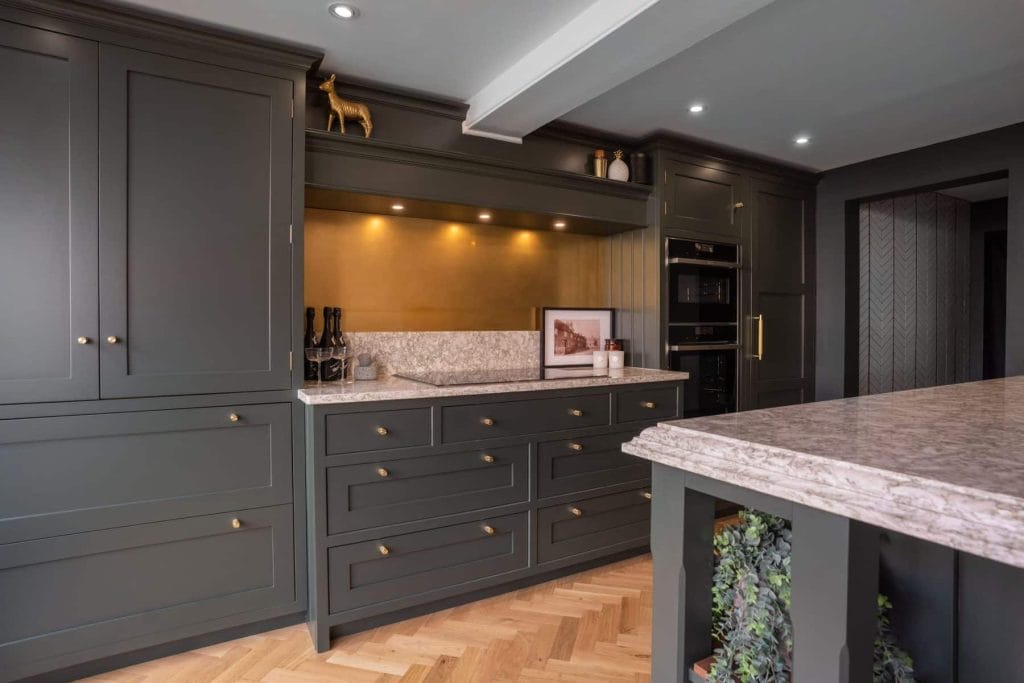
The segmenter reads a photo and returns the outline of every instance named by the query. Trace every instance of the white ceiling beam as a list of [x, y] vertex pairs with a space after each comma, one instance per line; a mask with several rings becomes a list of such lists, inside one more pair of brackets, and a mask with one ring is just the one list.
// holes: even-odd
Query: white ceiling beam
[[[470, 99], [463, 131], [468, 134], [515, 142], [536, 129], [688, 48], [756, 10], [769, 4], [774, 0], [598, 0], [509, 67]], [[627, 108], [635, 103], [623, 102]]]

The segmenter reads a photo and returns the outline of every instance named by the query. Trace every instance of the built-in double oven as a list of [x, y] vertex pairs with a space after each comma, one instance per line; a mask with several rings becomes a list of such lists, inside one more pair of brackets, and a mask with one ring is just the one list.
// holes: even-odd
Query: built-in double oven
[[675, 238], [666, 238], [667, 295], [668, 303], [667, 360], [669, 369], [690, 372], [690, 378], [684, 390], [684, 418], [733, 412], [737, 409], [739, 340], [740, 245]]

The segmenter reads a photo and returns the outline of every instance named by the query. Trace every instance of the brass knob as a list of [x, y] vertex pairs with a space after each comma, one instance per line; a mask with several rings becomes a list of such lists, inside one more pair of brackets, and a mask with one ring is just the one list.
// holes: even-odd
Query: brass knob
[[480, 457], [483, 461], [484, 462], [490, 464], [495, 462], [495, 459], [493, 455], [489, 454], [484, 454]]
[[583, 412], [582, 410], [573, 408], [568, 412], [573, 416], [578, 417], [582, 417], [584, 413]]
[[584, 448], [583, 444], [577, 443], [570, 443], [569, 448], [574, 451], [578, 452], [582, 451]]
[[240, 421], [240, 416], [236, 413], [230, 413], [229, 416], [229, 420], [234, 423]]
[[648, 409], [652, 409], [656, 407], [656, 403], [649, 401], [645, 401], [641, 403], [641, 407]]
[[90, 339], [89, 338], [84, 336], [81, 336], [77, 338], [77, 343], [80, 345], [86, 345], [90, 343]]
[[482, 528], [486, 535], [494, 535], [495, 533], [495, 528], [489, 525], [484, 525]]
[[739, 202], [734, 203], [734, 209], [741, 209], [745, 206], [744, 202], [741, 201]]
[[642, 495], [645, 499], [650, 500], [653, 498], [652, 493], [648, 491], [643, 491]]
[[389, 434], [389, 430], [385, 427], [384, 426], [380, 426], [376, 428], [376, 433], [381, 436], [386, 436]]
[[237, 529], [241, 528], [242, 524], [241, 520], [237, 518], [233, 518], [231, 522], [231, 526], [235, 529]]
[[482, 417], [481, 423], [486, 426], [494, 426], [495, 423], [494, 419], [487, 417], [483, 418]]
[[572, 515], [576, 517], [580, 517], [583, 515], [583, 511], [580, 508], [576, 507], [572, 507], [568, 510]]
[[380, 467], [376, 469], [376, 471], [379, 476], [383, 478], [387, 478], [390, 474], [390, 473], [386, 468]]
[[380, 554], [380, 555], [385, 556], [389, 555], [391, 551], [388, 547], [382, 544], [378, 546], [378, 550]]
[[111, 335], [106, 338], [107, 343], [111, 345], [114, 345], [119, 343], [120, 339], [116, 336]]

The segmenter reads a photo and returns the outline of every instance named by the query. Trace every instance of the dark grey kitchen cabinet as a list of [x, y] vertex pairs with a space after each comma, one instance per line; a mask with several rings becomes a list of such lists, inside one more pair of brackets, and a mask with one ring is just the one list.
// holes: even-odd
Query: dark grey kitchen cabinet
[[113, 46], [100, 47], [99, 124], [100, 166], [100, 273], [101, 397], [118, 397], [286, 389], [290, 384], [291, 308], [292, 81], [254, 73]]
[[745, 204], [743, 183], [744, 177], [739, 173], [717, 165], [689, 162], [678, 159], [668, 159], [665, 164], [663, 183], [662, 223], [664, 227], [673, 228], [720, 238], [739, 239], [741, 231], [741, 210]]
[[98, 398], [97, 325], [97, 98], [97, 45], [89, 41], [16, 24], [0, 23], [0, 212], [0, 403], [93, 399]]
[[813, 401], [814, 301], [813, 189], [755, 178], [751, 180], [751, 222], [750, 317], [746, 332], [749, 336], [747, 360], [749, 369], [745, 408], [754, 409]]

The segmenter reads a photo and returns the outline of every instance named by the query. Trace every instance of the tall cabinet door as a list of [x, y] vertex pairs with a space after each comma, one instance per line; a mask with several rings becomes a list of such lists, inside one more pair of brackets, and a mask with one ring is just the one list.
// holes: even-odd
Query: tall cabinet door
[[100, 274], [101, 396], [116, 397], [281, 389], [289, 388], [290, 315], [291, 81], [123, 48], [102, 46], [100, 56]]
[[751, 179], [751, 267], [750, 324], [747, 328], [748, 389], [744, 408], [755, 409], [813, 401], [814, 301], [813, 189], [797, 187]]
[[96, 197], [97, 107], [97, 47], [95, 43], [9, 23], [0, 23], [0, 258], [0, 403], [93, 399], [98, 397], [97, 324], [97, 201]]

